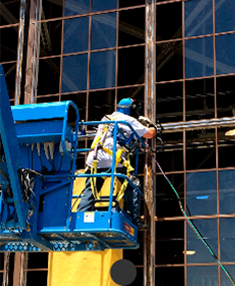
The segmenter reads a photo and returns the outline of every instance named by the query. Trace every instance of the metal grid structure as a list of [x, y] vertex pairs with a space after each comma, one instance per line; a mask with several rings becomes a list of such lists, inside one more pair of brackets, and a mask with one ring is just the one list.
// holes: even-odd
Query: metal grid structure
[[[67, 10], [72, 1], [65, 0], [57, 1], [30, 1], [30, 11], [24, 9], [26, 1], [4, 1], [5, 23], [0, 28], [3, 31], [18, 29], [18, 44], [12, 44], [19, 51], [17, 56], [2, 58], [1, 61], [8, 70], [10, 76], [14, 74], [15, 85], [8, 77], [12, 104], [22, 101], [28, 103], [50, 101], [75, 100], [85, 121], [100, 119], [104, 113], [112, 112], [117, 102], [127, 95], [145, 102], [145, 114], [158, 118], [164, 127], [163, 138], [165, 142], [165, 151], [157, 156], [158, 161], [178, 191], [186, 209], [219, 258], [233, 276], [235, 276], [234, 243], [233, 225], [235, 217], [233, 193], [235, 163], [233, 159], [234, 139], [225, 136], [225, 132], [234, 126], [234, 117], [235, 68], [233, 46], [235, 34], [235, 23], [231, 13], [235, 9], [233, 0], [184, 1], [180, 0], [160, 1], [149, 0], [129, 1], [110, 1], [112, 7], [98, 11], [94, 10], [92, 5], [97, 1], [82, 1], [87, 11], [72, 13]], [[124, 257], [133, 261], [136, 265], [139, 285], [161, 285], [190, 286], [200, 284], [230, 285], [228, 279], [214, 261], [205, 254], [202, 246], [191, 233], [179, 209], [177, 200], [157, 168], [155, 176], [147, 171], [152, 171], [150, 159], [140, 157], [142, 168], [138, 171], [144, 181], [146, 205], [142, 214], [151, 226], [151, 233], [140, 238], [141, 249], [124, 252]], [[63, 90], [65, 59], [86, 55], [85, 88], [72, 90]], [[102, 52], [115, 54], [115, 63], [110, 71], [113, 75], [112, 84], [100, 87], [90, 85], [93, 80], [91, 65], [95, 55]], [[72, 40], [64, 34], [72, 32], [71, 26], [66, 31], [66, 26], [69, 21], [77, 21], [87, 18], [87, 47], [82, 51], [66, 51], [64, 45]], [[92, 48], [92, 39], [94, 31], [102, 37], [92, 26], [93, 19], [103, 15], [106, 21], [111, 21], [113, 46], [97, 48]], [[35, 257], [26, 259], [15, 254], [15, 273], [32, 273], [21, 261], [33, 261]], [[5, 254], [5, 262], [1, 272], [6, 282], [8, 256], [14, 254]], [[12, 2], [17, 4], [21, 16], [17, 18], [15, 12], [9, 8]], [[110, 13], [115, 16], [115, 26], [110, 19], [105, 18]], [[46, 83], [40, 76], [44, 73], [49, 76]], [[28, 36], [22, 37], [24, 22]], [[47, 266], [33, 270], [47, 272]], [[156, 185], [148, 185], [154, 176], [156, 180]], [[27, 279], [21, 278], [21, 285], [27, 285]], [[152, 190], [154, 190], [154, 201], [150, 201]], [[26, 44], [27, 49], [22, 50], [22, 44]], [[86, 141], [84, 145], [89, 146], [90, 141]], [[19, 59], [22, 52], [24, 60]], [[14, 71], [13, 65], [17, 66]]]

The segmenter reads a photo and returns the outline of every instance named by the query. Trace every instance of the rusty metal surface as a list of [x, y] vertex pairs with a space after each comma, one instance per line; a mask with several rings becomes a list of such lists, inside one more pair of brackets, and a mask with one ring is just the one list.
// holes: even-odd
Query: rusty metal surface
[[16, 81], [15, 100], [15, 105], [19, 105], [20, 104], [21, 92], [22, 71], [23, 57], [24, 44], [24, 40], [25, 34], [24, 36], [25, 22], [26, 2], [26, 0], [21, 0], [20, 11], [19, 31], [18, 40], [17, 62]]
[[[155, 214], [155, 195], [154, 197], [155, 189], [155, 163], [154, 165], [150, 154], [148, 153], [145, 158], [144, 175], [144, 188], [143, 190], [145, 202], [145, 223], [150, 227], [149, 231], [144, 233], [144, 286], [155, 286], [155, 267], [154, 269], [155, 261], [155, 224], [154, 220]], [[145, 84], [145, 115], [152, 120], [155, 121], [156, 114], [155, 97], [155, 62], [156, 64], [155, 57], [155, 0], [146, 0], [146, 32], [145, 45], [146, 43], [145, 52]], [[155, 140], [151, 140], [151, 145], [156, 145]]]

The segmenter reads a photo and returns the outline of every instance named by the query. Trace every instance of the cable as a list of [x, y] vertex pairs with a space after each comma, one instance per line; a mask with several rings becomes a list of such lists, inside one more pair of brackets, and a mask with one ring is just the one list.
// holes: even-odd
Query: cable
[[178, 193], [166, 175], [159, 164], [155, 156], [153, 155], [152, 155], [158, 167], [162, 174], [169, 184], [173, 190], [178, 200], [180, 207], [182, 213], [185, 218], [190, 226], [199, 238], [207, 248], [213, 257], [221, 268], [225, 273], [234, 286], [235, 286], [235, 282], [231, 275], [230, 274], [221, 263], [214, 252], [203, 237], [200, 233], [195, 225], [188, 217], [183, 207], [180, 197]]
[[9, 181], [9, 179], [6, 174], [1, 170], [3, 169], [0, 169], [0, 173], [4, 178], [5, 180]]

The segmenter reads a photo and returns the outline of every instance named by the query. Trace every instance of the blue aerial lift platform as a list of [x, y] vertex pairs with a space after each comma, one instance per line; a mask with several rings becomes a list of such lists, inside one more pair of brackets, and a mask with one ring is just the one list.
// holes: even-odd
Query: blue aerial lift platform
[[[76, 198], [73, 194], [73, 183], [76, 178], [94, 176], [110, 177], [110, 190], [114, 190], [114, 177], [123, 177], [134, 188], [138, 188], [128, 177], [122, 174], [115, 173], [115, 156], [113, 156], [112, 168], [110, 173], [88, 174], [76, 172], [76, 160], [78, 151], [83, 153], [90, 149], [77, 149], [77, 141], [85, 135], [79, 134], [79, 125], [98, 125], [100, 122], [80, 122], [78, 109], [72, 101], [63, 102], [10, 106], [9, 99], [3, 69], [0, 64], [0, 187], [1, 191], [0, 208], [0, 251], [67, 251], [117, 249], [130, 249], [139, 247], [137, 240], [137, 227], [133, 224], [129, 215], [117, 204], [113, 208], [114, 194], [110, 191], [109, 204], [106, 210], [91, 212], [72, 212], [72, 200]], [[131, 125], [125, 122], [105, 121], [101, 123], [114, 124], [114, 142], [116, 143], [119, 123], [126, 124], [131, 128], [138, 145], [135, 151], [138, 157], [138, 149], [146, 143], [136, 134]], [[69, 113], [76, 118], [71, 126], [68, 122]], [[114, 144], [113, 155], [116, 151], [116, 144]]]

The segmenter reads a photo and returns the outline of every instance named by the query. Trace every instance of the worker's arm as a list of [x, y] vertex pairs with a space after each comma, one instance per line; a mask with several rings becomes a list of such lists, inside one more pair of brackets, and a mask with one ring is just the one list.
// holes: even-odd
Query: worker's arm
[[143, 135], [144, 138], [149, 139], [153, 138], [156, 134], [156, 129], [154, 127], [150, 127], [148, 131]]

